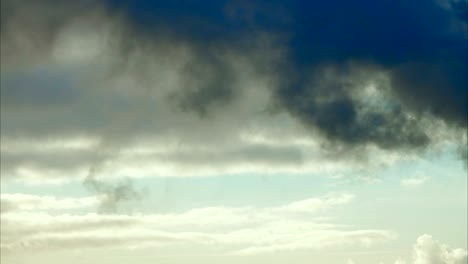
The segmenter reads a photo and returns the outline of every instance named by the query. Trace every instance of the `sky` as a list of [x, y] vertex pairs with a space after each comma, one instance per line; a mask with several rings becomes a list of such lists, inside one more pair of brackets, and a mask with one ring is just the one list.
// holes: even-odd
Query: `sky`
[[0, 262], [7, 264], [121, 264], [125, 263], [196, 264], [467, 264], [468, 174], [468, 25], [466, 0], [318, 0], [314, 1], [296, 0], [179, 0], [88, 0], [66, 1], [42, 0], [1, 0], [0, 82], [1, 218]]

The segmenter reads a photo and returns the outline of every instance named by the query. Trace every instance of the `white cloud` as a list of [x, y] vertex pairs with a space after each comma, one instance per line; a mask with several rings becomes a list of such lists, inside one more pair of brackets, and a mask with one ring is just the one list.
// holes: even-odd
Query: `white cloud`
[[[466, 249], [458, 248], [453, 248], [436, 240], [430, 235], [425, 234], [418, 237], [416, 242], [413, 248], [413, 261], [407, 262], [400, 258], [393, 263], [396, 264], [404, 264], [408, 263], [417, 264], [466, 264], [468, 259], [468, 252]], [[348, 260], [347, 264], [354, 264], [355, 262], [351, 260]]]
[[27, 194], [17, 193], [12, 194], [1, 194], [1, 212], [5, 213], [13, 211], [27, 211], [50, 210], [58, 210], [77, 209], [90, 207], [98, 205], [100, 198], [94, 196], [90, 197], [74, 198], [64, 198], [62, 199], [51, 196], [40, 196]]
[[395, 262], [395, 264], [406, 264], [407, 262], [400, 258], [401, 259], [397, 259]]
[[400, 181], [401, 185], [407, 187], [415, 187], [423, 185], [428, 179], [430, 178], [421, 176], [419, 177], [409, 178], [403, 179]]
[[318, 198], [313, 198], [291, 203], [281, 208], [283, 210], [295, 212], [312, 212], [329, 207], [348, 203], [354, 199], [354, 195], [348, 194], [331, 194], [326, 196]]
[[112, 247], [127, 248], [194, 245], [199, 245], [219, 250], [220, 254], [250, 255], [278, 251], [286, 251], [302, 249], [319, 250], [317, 249], [341, 247], [350, 245], [366, 247], [395, 239], [397, 235], [388, 230], [359, 229], [335, 223], [321, 214], [317, 214], [318, 210], [323, 210], [351, 202], [352, 196], [347, 194], [330, 194], [325, 196], [273, 207], [214, 207], [196, 208], [185, 212], [169, 214], [102, 215], [90, 213], [80, 215], [62, 214], [54, 215], [38, 211], [29, 211], [25, 208], [1, 215], [2, 249], [11, 253], [33, 250], [47, 250], [98, 247]]
[[433, 238], [432, 236], [425, 234], [418, 238], [413, 251], [414, 264], [466, 264], [468, 254], [466, 249], [459, 248], [455, 249], [447, 245], [441, 243]]

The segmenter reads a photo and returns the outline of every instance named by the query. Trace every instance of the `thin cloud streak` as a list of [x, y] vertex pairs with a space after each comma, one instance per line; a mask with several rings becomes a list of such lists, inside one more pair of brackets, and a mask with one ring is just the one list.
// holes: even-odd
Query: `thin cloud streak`
[[265, 253], [273, 251], [332, 248], [353, 245], [370, 246], [396, 239], [396, 233], [386, 230], [356, 229], [351, 226], [336, 224], [321, 213], [351, 202], [354, 196], [349, 194], [332, 193], [324, 196], [290, 203], [282, 206], [260, 208], [250, 207], [217, 207], [195, 208], [185, 212], [168, 214], [150, 214], [116, 215], [90, 213], [81, 215], [67, 214], [51, 215], [37, 211], [21, 210], [2, 213], [2, 249], [10, 253], [44, 249], [50, 250], [103, 247], [120, 248], [124, 249], [168, 246], [199, 245], [209, 248], [216, 246], [220, 254], [229, 254], [240, 255]]

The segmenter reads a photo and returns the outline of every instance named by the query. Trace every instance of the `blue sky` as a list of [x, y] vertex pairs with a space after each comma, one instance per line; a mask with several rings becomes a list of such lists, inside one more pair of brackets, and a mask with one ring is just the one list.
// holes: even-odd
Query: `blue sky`
[[83, 1], [67, 2], [2, 0], [0, 89], [1, 93], [1, 261], [7, 263], [155, 263], [191, 263], [456, 264], [467, 264], [467, 68], [466, 0], [370, 1], [262, 1], [225, 0], [221, 1]]

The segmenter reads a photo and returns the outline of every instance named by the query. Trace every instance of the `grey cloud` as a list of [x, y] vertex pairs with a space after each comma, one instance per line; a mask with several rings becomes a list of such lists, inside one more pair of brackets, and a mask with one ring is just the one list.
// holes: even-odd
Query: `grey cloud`
[[213, 105], [219, 107], [233, 100], [236, 92], [234, 71], [221, 59], [214, 56], [208, 57], [204, 56], [191, 61], [184, 68], [181, 75], [186, 76], [186, 80], [181, 84], [184, 88], [171, 96], [183, 110], [194, 111], [203, 116], [214, 111], [211, 109]]
[[99, 212], [104, 213], [118, 213], [127, 211], [130, 212], [135, 204], [143, 199], [144, 195], [144, 192], [134, 187], [131, 180], [110, 183], [101, 180], [99, 175], [102, 166], [110, 160], [111, 156], [116, 154], [112, 152], [109, 154], [101, 154], [98, 158], [93, 161], [89, 167], [88, 173], [83, 182], [84, 187], [94, 194], [100, 197], [100, 203], [98, 209]]
[[73, 77], [70, 71], [61, 71], [60, 69], [44, 70], [38, 69], [30, 72], [22, 73], [16, 73], [11, 76], [3, 76], [0, 84], [2, 87], [0, 96], [2, 104], [7, 107], [9, 106], [19, 108], [23, 107], [26, 105], [35, 105], [45, 107], [49, 107], [55, 104], [71, 104], [78, 96], [79, 90], [74, 85]]
[[35, 61], [40, 58], [46, 58], [51, 53], [51, 49], [61, 29], [76, 18], [88, 13], [91, 7], [96, 8], [96, 1], [84, 1], [62, 2], [48, 0], [42, 1], [22, 0], [18, 1], [10, 0], [1, 1], [1, 40], [2, 68], [7, 64], [22, 64]]
[[466, 144], [462, 144], [462, 145], [458, 147], [458, 152], [460, 159], [464, 164], [466, 170], [467, 169], [468, 171], [468, 145]]
[[101, 197], [99, 206], [98, 211], [102, 213], [119, 213], [132, 210], [132, 207], [134, 207], [136, 202], [140, 201], [143, 197], [143, 192], [135, 188], [130, 180], [114, 183], [107, 183], [96, 179], [97, 176], [91, 174], [91, 171], [89, 176], [85, 179], [83, 183], [85, 187], [95, 194]]
[[0, 205], [0, 212], [1, 214], [15, 211], [19, 208], [15, 205], [15, 203], [8, 201], [1, 200]]
[[88, 166], [94, 162], [98, 157], [93, 151], [62, 151], [54, 154], [46, 153], [9, 153], [4, 151], [1, 156], [1, 160], [2, 166], [1, 170], [3, 175], [7, 177], [10, 172], [22, 167], [30, 167], [38, 169], [45, 169], [56, 170], [65, 172], [68, 170], [74, 170], [79, 169], [84, 166]]
[[[53, 1], [2, 1], [2, 56], [1, 81], [1, 128], [2, 140], [12, 138], [39, 141], [47, 139], [81, 136], [97, 138], [115, 157], [122, 150], [130, 148], [136, 141], [176, 139], [179, 145], [188, 147], [177, 153], [153, 155], [154, 159], [167, 161], [171, 165], [180, 163], [205, 165], [211, 161], [224, 165], [249, 164], [298, 167], [314, 158], [303, 153], [301, 147], [278, 148], [251, 145], [238, 139], [240, 134], [260, 127], [264, 130], [278, 130], [276, 141], [281, 141], [286, 133], [303, 136], [302, 130], [307, 130], [308, 136], [318, 142], [319, 152], [328, 147], [331, 151], [327, 155], [337, 161], [367, 159], [363, 153], [369, 145], [390, 151], [420, 150], [434, 143], [427, 125], [420, 120], [428, 117], [455, 120], [460, 125], [459, 108], [463, 106], [463, 98], [449, 106], [440, 108], [446, 101], [437, 87], [451, 76], [434, 69], [441, 74], [438, 84], [429, 89], [435, 95], [428, 99], [435, 108], [428, 109], [420, 102], [411, 102], [410, 86], [420, 91], [427, 86], [423, 81], [415, 86], [413, 70], [425, 72], [432, 66], [396, 67], [391, 69], [358, 61], [351, 65], [321, 64], [299, 69], [291, 61], [291, 50], [283, 34], [260, 29], [234, 37], [235, 41], [206, 41], [206, 45], [190, 36], [185, 37], [164, 27], [160, 34], [136, 29], [125, 13], [115, 13], [94, 1], [81, 1], [57, 4]], [[87, 169], [108, 159], [89, 152], [40, 157], [34, 154], [14, 155], [2, 150], [2, 173], [10, 176], [20, 167], [28, 166], [44, 170], [52, 168], [66, 176], [66, 169]], [[376, 83], [377, 91], [388, 100], [374, 102], [379, 108], [364, 102], [368, 97], [361, 94], [374, 75], [387, 74], [391, 84]], [[93, 32], [103, 38], [96, 42], [97, 53], [79, 42]], [[82, 59], [67, 58], [76, 50], [90, 53]], [[118, 185], [105, 187], [107, 194], [127, 190]], [[220, 151], [189, 151], [202, 146]], [[464, 65], [455, 63], [457, 72]], [[366, 72], [361, 77], [359, 71]], [[97, 175], [93, 180], [100, 181]], [[100, 188], [92, 187], [93, 192]]]
[[[60, 149], [50, 152], [15, 152], [11, 149], [2, 151], [1, 159], [2, 165], [1, 170], [3, 178], [14, 177], [21, 177], [20, 170], [33, 170], [38, 173], [38, 177], [51, 180], [80, 180], [86, 177], [86, 187], [95, 194], [107, 194], [111, 200], [119, 199], [119, 193], [124, 196], [130, 196], [136, 199], [142, 194], [132, 188], [127, 184], [118, 184], [113, 186], [100, 181], [101, 173], [105, 175], [104, 179], [109, 180], [109, 169], [115, 167], [126, 169], [132, 169], [144, 167], [154, 164], [164, 164], [181, 168], [210, 167], [221, 172], [228, 168], [247, 166], [265, 166], [275, 168], [289, 167], [294, 168], [303, 166], [307, 160], [309, 154], [305, 154], [298, 146], [275, 146], [264, 144], [242, 142], [235, 138], [231, 144], [225, 144], [221, 147], [215, 143], [198, 145], [191, 143], [177, 145], [165, 144], [163, 138], [158, 144], [139, 152], [135, 145], [126, 145], [114, 150], [101, 150], [94, 148], [84, 150]], [[129, 173], [126, 177], [139, 177], [138, 173]], [[118, 178], [125, 177], [125, 173], [120, 173]]]
[[448, 122], [466, 129], [468, 120], [468, 108], [467, 101], [468, 95], [466, 87], [468, 87], [467, 74], [468, 70], [466, 62], [466, 53], [464, 58], [458, 58], [454, 55], [456, 59], [444, 58], [447, 61], [430, 63], [416, 63], [405, 65], [395, 69], [392, 75], [393, 89], [407, 106], [418, 112], [426, 112], [438, 117]]
[[285, 165], [290, 164], [295, 165], [299, 165], [304, 161], [304, 157], [299, 149], [291, 147], [274, 147], [266, 145], [259, 145], [248, 145], [233, 149], [217, 150], [218, 149], [208, 150], [183, 151], [167, 154], [169, 155], [161, 155], [162, 160], [175, 161], [190, 164], [208, 164], [213, 163], [221, 165], [233, 163], [234, 164], [250, 164], [263, 163], [271, 166], [278, 165]]
[[[245, 9], [260, 16], [260, 20], [252, 17], [255, 30], [226, 32], [226, 36], [218, 34], [221, 27], [231, 28], [233, 21], [215, 16], [209, 12], [198, 21], [200, 10], [174, 10], [178, 5], [162, 4], [173, 16], [167, 17], [156, 7], [149, 5], [150, 10], [142, 18], [137, 14], [142, 2], [134, 2], [127, 11], [125, 1], [109, 1], [111, 7], [114, 3], [126, 16], [129, 28], [134, 34], [131, 42], [133, 50], [139, 50], [139, 39], [147, 41], [155, 40], [159, 30], [164, 29], [172, 33], [175, 40], [192, 44], [199, 53], [208, 58], [212, 57], [216, 47], [226, 45], [233, 37], [242, 40], [247, 34], [250, 38], [263, 30], [277, 33], [287, 28], [292, 36], [291, 42], [283, 39], [284, 48], [289, 52], [274, 68], [281, 81], [271, 87], [278, 111], [286, 111], [313, 130], [321, 131], [330, 141], [347, 145], [374, 144], [385, 149], [417, 149], [426, 147], [431, 141], [426, 132], [426, 127], [418, 121], [426, 114], [462, 129], [466, 129], [466, 39], [463, 35], [463, 21], [456, 20], [461, 5], [451, 4], [445, 9], [435, 1], [408, 3], [404, 1], [369, 3], [363, 0], [353, 4], [344, 1], [299, 3], [292, 1], [282, 4], [261, 2]], [[385, 72], [389, 75], [391, 92], [395, 97], [395, 102], [384, 111], [376, 112], [371, 109], [365, 109], [351, 96], [346, 83], [353, 73], [349, 69], [369, 62], [375, 64], [378, 71]], [[220, 105], [227, 104], [230, 95], [235, 94], [236, 89], [222, 82], [213, 82], [215, 89], [202, 89], [200, 93], [191, 93], [190, 89], [184, 90], [190, 100], [185, 99], [183, 104], [199, 112], [215, 101]], [[268, 19], [277, 18], [276, 13], [270, 17], [264, 13], [277, 5], [282, 6], [286, 17], [291, 16], [293, 21], [278, 20], [274, 22]], [[337, 69], [333, 81], [323, 82], [323, 69], [331, 66]], [[240, 41], [231, 44], [232, 50], [246, 51]], [[373, 16], [372, 12], [386, 13], [387, 17]], [[201, 21], [204, 26], [211, 22], [213, 27], [196, 27]], [[305, 14], [302, 10], [313, 10], [315, 15]], [[221, 107], [210, 110], [216, 114]], [[324, 101], [319, 98], [324, 96], [329, 98]], [[178, 21], [178, 14], [185, 18]], [[249, 47], [256, 46], [252, 40]], [[355, 19], [356, 15], [366, 19]], [[195, 102], [197, 107], [191, 104], [186, 102]], [[327, 26], [336, 30], [326, 30]], [[357, 64], [349, 66], [349, 61]], [[199, 95], [204, 95], [201, 101]]]

